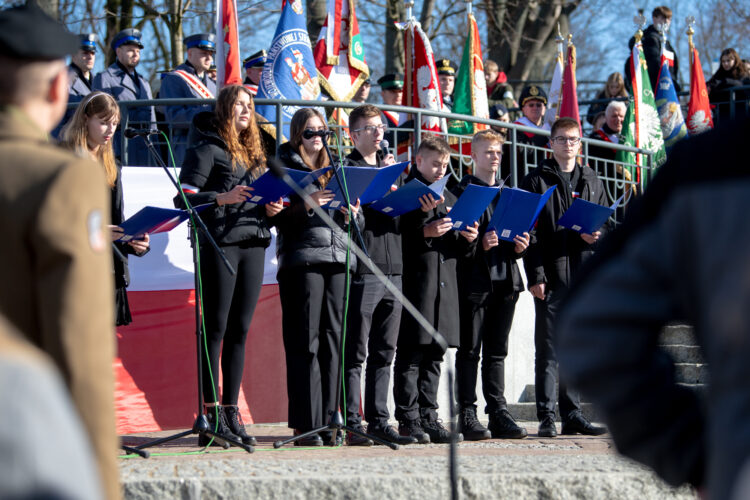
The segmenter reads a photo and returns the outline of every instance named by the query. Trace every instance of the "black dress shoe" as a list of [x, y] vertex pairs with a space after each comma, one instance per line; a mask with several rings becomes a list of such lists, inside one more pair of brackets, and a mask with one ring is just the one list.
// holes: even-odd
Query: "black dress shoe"
[[562, 428], [561, 433], [564, 435], [570, 435], [577, 434], [597, 436], [607, 433], [607, 428], [600, 426], [596, 426], [592, 424], [583, 415], [578, 414], [562, 423]]
[[[348, 431], [346, 438], [346, 444], [349, 446], [364, 446], [366, 447], [371, 446], [375, 443], [368, 438], [349, 432]], [[350, 427], [360, 432], [364, 433], [363, 425], [358, 424]]]
[[385, 425], [368, 425], [368, 434], [388, 442], [404, 445], [416, 444], [419, 440], [415, 437], [410, 435], [404, 436], [400, 435], [394, 428], [387, 424]]
[[[294, 441], [294, 446], [307, 447], [318, 447], [323, 446], [323, 440], [319, 434], [316, 433], [301, 439]], [[304, 431], [295, 430], [294, 435], [296, 436], [304, 433]]]
[[339, 446], [343, 445], [344, 441], [344, 435], [342, 430], [336, 429], [335, 441], [332, 442], [333, 431], [327, 430], [322, 431], [319, 433], [324, 445], [329, 446]]
[[546, 416], [541, 422], [538, 429], [538, 436], [541, 437], [553, 438], [557, 436], [557, 432], [555, 424], [555, 420], [553, 416]]

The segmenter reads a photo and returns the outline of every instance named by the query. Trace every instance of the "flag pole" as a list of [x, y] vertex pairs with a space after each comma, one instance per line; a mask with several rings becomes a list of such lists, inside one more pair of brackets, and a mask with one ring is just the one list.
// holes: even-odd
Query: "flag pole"
[[693, 58], [694, 57], [693, 53], [694, 49], [693, 40], [693, 36], [695, 32], [692, 26], [695, 24], [695, 20], [694, 16], [688, 16], [685, 21], [688, 27], [686, 33], [688, 37], [689, 49], [689, 61], [691, 68], [694, 63]]
[[[561, 24], [557, 23], [557, 31], [558, 33], [555, 41], [557, 45], [558, 58], [560, 62], [563, 69], [564, 70], [565, 62], [564, 51], [563, 45], [565, 41], [561, 34], [560, 25]], [[562, 92], [564, 80], [564, 71], [561, 74], [559, 86], [557, 94], [558, 95], [555, 112], [555, 121], [559, 119], [559, 115], [562, 102]]]

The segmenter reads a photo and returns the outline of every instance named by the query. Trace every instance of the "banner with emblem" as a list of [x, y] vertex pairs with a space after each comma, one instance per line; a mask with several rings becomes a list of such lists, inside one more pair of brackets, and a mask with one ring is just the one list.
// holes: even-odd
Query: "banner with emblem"
[[669, 66], [667, 60], [663, 60], [658, 79], [655, 101], [659, 115], [662, 133], [664, 140], [667, 153], [681, 139], [687, 136], [687, 130], [682, 113], [674, 84], [671, 77]]
[[690, 135], [694, 135], [712, 129], [714, 125], [712, 119], [711, 111], [705, 79], [700, 61], [698, 52], [692, 44], [691, 39], [691, 53], [690, 86], [690, 96], [687, 115], [687, 125]]
[[[303, 6], [301, 0], [284, 0], [282, 4], [281, 16], [267, 56], [263, 70], [257, 96], [259, 98], [319, 101], [320, 93], [317, 72], [307, 29]], [[272, 125], [276, 126], [276, 106], [258, 105], [255, 110]], [[283, 135], [289, 137], [289, 122], [299, 106], [282, 106]]]
[[565, 67], [563, 73], [562, 86], [559, 113], [559, 117], [567, 117], [575, 119], [578, 122], [580, 130], [580, 119], [577, 95], [576, 64], [576, 50], [574, 45], [571, 40], [572, 36], [568, 34], [568, 41], [566, 61]]
[[218, 4], [216, 22], [216, 52], [215, 57], [217, 69], [217, 90], [226, 85], [242, 84], [242, 68], [240, 54], [238, 32], [238, 24], [236, 0], [220, 0]]
[[[454, 102], [452, 112], [482, 118], [489, 118], [489, 110], [485, 77], [479, 32], [476, 20], [471, 12], [468, 12], [468, 32], [454, 90]], [[490, 127], [484, 124], [470, 123], [452, 120], [449, 124], [449, 132], [460, 134], [472, 134]]]
[[548, 92], [548, 98], [547, 109], [544, 118], [544, 123], [549, 129], [559, 116], [559, 110], [561, 93], [562, 89], [564, 61], [563, 47], [564, 39], [558, 35], [557, 44], [558, 44], [554, 70], [552, 80]]
[[356, 16], [354, 0], [328, 0], [327, 9], [327, 16], [314, 49], [314, 57], [321, 85], [335, 101], [350, 101], [364, 81], [369, 77], [369, 70], [365, 59], [363, 46]]

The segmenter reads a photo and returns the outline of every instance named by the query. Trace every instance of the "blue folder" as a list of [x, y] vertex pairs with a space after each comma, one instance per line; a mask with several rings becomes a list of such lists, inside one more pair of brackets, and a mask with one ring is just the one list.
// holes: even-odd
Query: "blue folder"
[[569, 208], [561, 217], [557, 222], [559, 225], [580, 233], [591, 234], [599, 230], [616, 209], [623, 200], [624, 194], [609, 207], [600, 205], [578, 198], [575, 199]]
[[[277, 201], [292, 192], [293, 188], [288, 185], [281, 179], [273, 175], [270, 171], [267, 171], [249, 185], [254, 189], [247, 199], [249, 203], [260, 204], [264, 204]], [[281, 167], [302, 189], [328, 171], [331, 167], [328, 167], [311, 172], [292, 169]]]
[[416, 179], [413, 179], [398, 189], [372, 204], [371, 207], [390, 216], [395, 217], [422, 207], [419, 201], [420, 197], [430, 194], [437, 200], [441, 197], [449, 176], [446, 176], [441, 179], [433, 183], [428, 186]]
[[515, 236], [530, 231], [533, 227], [542, 209], [549, 199], [556, 186], [552, 186], [542, 194], [535, 193], [516, 188], [507, 188], [503, 189], [486, 231], [495, 230], [499, 238], [508, 241], [513, 241]]
[[463, 230], [468, 226], [472, 226], [481, 216], [487, 207], [492, 201], [499, 191], [499, 187], [489, 187], [470, 184], [466, 188], [448, 214], [453, 224], [452, 229], [457, 230]]
[[[116, 241], [128, 242], [135, 239], [140, 239], [146, 234], [152, 234], [164, 232], [168, 232], [179, 225], [190, 216], [186, 210], [174, 209], [146, 206], [137, 212], [118, 226], [123, 229], [124, 234]], [[211, 202], [193, 207], [195, 211], [200, 211], [213, 204]]]
[[[357, 167], [349, 166], [341, 167], [339, 173], [346, 186], [350, 202], [356, 205], [356, 199], [360, 200], [361, 205], [369, 204], [381, 198], [388, 193], [400, 174], [407, 167], [408, 161], [383, 167]], [[334, 199], [328, 204], [328, 208], [337, 209], [346, 202], [338, 182], [333, 176], [326, 187], [334, 193]]]

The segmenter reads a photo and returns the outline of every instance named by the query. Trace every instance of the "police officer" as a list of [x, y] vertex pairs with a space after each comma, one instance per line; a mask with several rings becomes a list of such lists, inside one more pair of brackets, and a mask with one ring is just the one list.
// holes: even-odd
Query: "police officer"
[[[381, 95], [384, 105], [401, 106], [403, 97], [404, 79], [403, 75], [397, 74], [385, 74], [377, 80], [381, 90]], [[386, 131], [385, 139], [388, 140], [392, 148], [399, 152], [398, 146], [401, 145], [401, 152], [408, 145], [410, 138], [408, 132], [403, 131], [399, 132], [391, 131]], [[405, 121], [407, 115], [393, 111], [383, 110], [384, 124], [391, 128], [395, 129], [401, 126], [406, 129], [407, 125]]]
[[57, 138], [62, 128], [72, 116], [75, 111], [75, 107], [69, 105], [80, 101], [91, 92], [93, 76], [91, 72], [95, 64], [97, 35], [93, 33], [79, 34], [80, 42], [79, 50], [71, 57], [71, 62], [68, 68], [69, 88], [68, 108], [63, 119], [53, 131], [52, 135]]
[[114, 355], [112, 257], [106, 225], [109, 221], [109, 197], [102, 168], [92, 161], [62, 150], [49, 142], [48, 134], [63, 116], [68, 98], [68, 74], [64, 57], [79, 50], [79, 40], [41, 10], [34, 1], [28, 4], [0, 11], [0, 131], [0, 213], [13, 215], [0, 217], [0, 232], [4, 238], [0, 272], [4, 285], [0, 287], [0, 312], [32, 343], [50, 355], [62, 374], [94, 449], [103, 485], [110, 500], [120, 497], [113, 393], [114, 385], [112, 362]]
[[[136, 68], [140, 60], [140, 50], [144, 47], [141, 41], [141, 31], [131, 28], [120, 31], [113, 39], [111, 45], [118, 59], [104, 71], [96, 75], [93, 84], [94, 90], [101, 90], [112, 95], [117, 101], [136, 100], [152, 100], [152, 92], [148, 81], [141, 75], [137, 73]], [[143, 140], [139, 137], [127, 140], [127, 157], [123, 156], [122, 145], [122, 127], [145, 128], [155, 128], [156, 124], [155, 112], [153, 106], [130, 107], [126, 119], [122, 121], [117, 136], [114, 140], [115, 155], [125, 164], [132, 165], [155, 165]]]
[[453, 101], [453, 94], [455, 83], [456, 69], [452, 62], [448, 59], [441, 59], [437, 61], [437, 70], [444, 107], [443, 111], [448, 112], [452, 111]]
[[243, 61], [246, 76], [243, 85], [250, 90], [254, 97], [257, 93], [260, 82], [262, 71], [267, 58], [267, 54], [265, 50], [261, 50], [248, 57]]
[[[214, 33], [192, 35], [184, 39], [187, 50], [187, 60], [172, 71], [164, 75], [159, 94], [161, 98], [196, 98], [213, 99], [216, 94], [216, 82], [208, 76], [215, 51]], [[173, 105], [165, 106], [165, 114], [172, 131], [171, 141], [176, 165], [181, 165], [187, 148], [187, 138], [190, 125], [194, 116], [201, 111], [212, 111], [212, 105]]]

